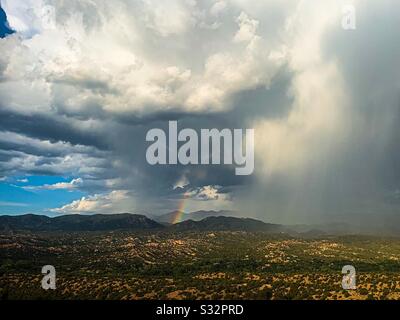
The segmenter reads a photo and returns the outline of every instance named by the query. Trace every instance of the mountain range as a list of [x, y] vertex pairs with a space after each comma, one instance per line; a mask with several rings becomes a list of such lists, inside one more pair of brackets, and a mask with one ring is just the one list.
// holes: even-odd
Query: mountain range
[[216, 231], [220, 230], [239, 231], [251, 231], [278, 232], [282, 231], [282, 226], [273, 224], [269, 224], [255, 219], [220, 216], [210, 216], [200, 220], [201, 221], [188, 220], [172, 225], [165, 225], [148, 218], [142, 215], [123, 213], [125, 214], [111, 214], [107, 215], [103, 214], [89, 215], [68, 215], [51, 218], [47, 216], [30, 214], [17, 216], [0, 216], [0, 231], [63, 231], [67, 232], [74, 231], [101, 231], [124, 230], [155, 230], [178, 231]]
[[177, 231], [185, 231], [189, 230], [204, 231], [241, 231], [256, 232], [260, 231], [276, 233], [284, 230], [283, 226], [275, 224], [271, 224], [263, 222], [262, 221], [249, 218], [243, 218], [220, 216], [210, 216], [199, 221], [189, 220], [184, 221], [173, 225], [170, 228]]
[[164, 226], [142, 215], [123, 213], [125, 214], [115, 214], [105, 215], [101, 214], [91, 215], [67, 215], [51, 218], [47, 216], [30, 214], [18, 216], [0, 216], [0, 231], [13, 230], [42, 231], [100, 231], [123, 230], [147, 230], [163, 228]]
[[255, 232], [286, 233], [294, 236], [313, 237], [328, 235], [363, 234], [376, 234], [380, 235], [385, 234], [398, 236], [400, 232], [393, 231], [389, 233], [375, 232], [368, 230], [362, 230], [348, 224], [340, 224], [334, 223], [322, 225], [284, 225], [267, 223], [256, 219], [238, 217], [238, 212], [228, 211], [196, 211], [198, 212], [186, 213], [179, 212], [180, 223], [173, 223], [176, 216], [177, 212], [171, 212], [161, 216], [155, 217], [142, 214], [132, 214], [128, 213], [114, 214], [106, 214], [84, 215], [79, 214], [50, 217], [42, 215], [29, 214], [16, 216], [0, 215], [0, 231], [30, 231], [34, 232], [49, 231], [59, 232], [104, 231], [122, 230], [143, 231], [161, 230], [174, 232], [191, 231], [242, 231]]
[[239, 213], [235, 211], [222, 210], [220, 211], [215, 211], [211, 210], [211, 211], [200, 210], [194, 212], [186, 213], [182, 211], [174, 211], [164, 214], [157, 216], [151, 216], [151, 218], [158, 222], [162, 223], [171, 224], [175, 223], [175, 220], [178, 215], [180, 222], [189, 220], [198, 221], [202, 220], [209, 217], [218, 217], [223, 216], [236, 217]]

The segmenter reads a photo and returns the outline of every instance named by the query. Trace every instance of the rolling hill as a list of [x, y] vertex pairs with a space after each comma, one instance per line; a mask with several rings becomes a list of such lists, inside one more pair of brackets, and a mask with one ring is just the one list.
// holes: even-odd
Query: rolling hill
[[0, 216], [0, 230], [4, 231], [11, 230], [15, 231], [19, 230], [36, 231], [100, 231], [123, 230], [148, 230], [164, 228], [162, 225], [142, 215], [123, 213], [125, 214], [113, 214], [105, 215], [101, 214], [91, 215], [66, 215], [52, 218], [45, 216], [30, 214], [18, 216]]
[[261, 221], [249, 218], [241, 218], [220, 216], [218, 217], [210, 217], [197, 221], [189, 220], [178, 223], [169, 227], [170, 229], [178, 231], [241, 231], [256, 232], [260, 231], [267, 232], [281, 232], [285, 229], [281, 225], [265, 223]]
[[213, 216], [207, 217], [199, 221], [187, 220], [173, 225], [165, 226], [160, 223], [150, 219], [143, 215], [124, 213], [124, 214], [68, 215], [51, 218], [46, 216], [30, 214], [18, 216], [0, 216], [0, 231], [59, 231], [63, 232], [78, 231], [102, 231], [125, 230], [145, 230], [184, 231], [253, 231], [280, 232], [284, 230], [284, 226], [265, 223], [261, 221], [249, 218], [241, 218], [222, 216], [217, 217]]
[[210, 211], [201, 210], [199, 211], [187, 213], [180, 211], [174, 211], [158, 216], [151, 217], [157, 222], [170, 224], [174, 223], [174, 220], [177, 215], [181, 216], [181, 222], [184, 221], [188, 220], [199, 221], [212, 216], [216, 217], [221, 216], [236, 216], [238, 213], [234, 211], [223, 210], [219, 211], [214, 211], [212, 210]]

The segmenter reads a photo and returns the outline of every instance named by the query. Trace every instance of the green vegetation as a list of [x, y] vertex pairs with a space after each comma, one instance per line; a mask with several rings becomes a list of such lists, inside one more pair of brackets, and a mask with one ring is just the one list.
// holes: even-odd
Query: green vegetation
[[[112, 232], [32, 233], [0, 233], [0, 299], [262, 299], [400, 299], [400, 239], [389, 239], [359, 236], [314, 238], [310, 239], [296, 238], [281, 234], [276, 235], [260, 232], [224, 231], [169, 232], [159, 231], [138, 232], [130, 231]], [[41, 290], [41, 267], [48, 264], [54, 265], [57, 272], [57, 290]], [[341, 268], [348, 264], [355, 266], [357, 273], [357, 290], [346, 291], [341, 288], [342, 275]]]

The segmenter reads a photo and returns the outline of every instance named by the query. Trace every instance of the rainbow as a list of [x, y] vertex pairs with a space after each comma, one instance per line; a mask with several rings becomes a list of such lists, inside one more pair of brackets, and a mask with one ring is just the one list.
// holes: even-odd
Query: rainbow
[[178, 207], [172, 220], [172, 223], [175, 224], [181, 222], [185, 214], [184, 210], [185, 210], [186, 201], [187, 197], [185, 195], [179, 202]]

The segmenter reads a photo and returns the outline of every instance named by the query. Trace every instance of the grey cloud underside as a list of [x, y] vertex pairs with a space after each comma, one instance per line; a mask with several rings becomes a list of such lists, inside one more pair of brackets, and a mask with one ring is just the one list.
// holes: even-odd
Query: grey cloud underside
[[[100, 169], [93, 178], [101, 179], [125, 177], [122, 188], [138, 190], [137, 193], [147, 195], [150, 189], [152, 196], [161, 196], [177, 200], [185, 189], [174, 191], [171, 187], [181, 175], [185, 174], [191, 184], [191, 188], [207, 185], [236, 186], [251, 183], [254, 178], [235, 176], [233, 166], [184, 166], [180, 165], [163, 167], [159, 166], [150, 166], [146, 161], [145, 154], [149, 143], [145, 141], [146, 132], [153, 128], [161, 128], [168, 132], [168, 120], [179, 120], [179, 129], [192, 128], [199, 132], [201, 128], [245, 128], [256, 119], [285, 117], [290, 107], [291, 99], [287, 93], [290, 82], [290, 73], [283, 68], [270, 88], [262, 87], [238, 93], [232, 100], [231, 110], [211, 113], [192, 113], [179, 111], [157, 112], [153, 114], [137, 116], [133, 113], [121, 115], [104, 112], [100, 117], [97, 112], [91, 113], [91, 109], [84, 109], [80, 116], [63, 114], [59, 107], [54, 107], [54, 113], [49, 115], [22, 115], [5, 109], [0, 111], [0, 129], [25, 135], [34, 139], [47, 140], [52, 143], [67, 142], [73, 145], [89, 146], [94, 148], [80, 152], [91, 157], [102, 159], [103, 167], [96, 166]], [[64, 156], [77, 151], [66, 148], [53, 148], [46, 150], [27, 144], [19, 144], [14, 142], [0, 141], [0, 146], [3, 151], [17, 151], [21, 153], [42, 157], [31, 170], [26, 170], [25, 174], [59, 174], [63, 170], [38, 168], [44, 164], [51, 164], [56, 157]], [[92, 119], [98, 123], [95, 129], [84, 129], [78, 124]], [[3, 155], [5, 161], [21, 155], [15, 154]], [[81, 186], [93, 192], [93, 184]], [[122, 164], [112, 167], [113, 160], [120, 160]], [[2, 174], [7, 176], [9, 172], [2, 170]], [[13, 172], [19, 168], [11, 168]], [[96, 190], [101, 191], [98, 184]]]
[[[252, 179], [235, 176], [233, 167], [223, 166], [212, 166], [205, 167], [176, 165], [167, 167], [151, 166], [147, 164], [145, 157], [146, 150], [149, 144], [145, 139], [146, 132], [155, 127], [167, 130], [169, 120], [178, 120], [180, 129], [191, 128], [198, 130], [202, 128], [243, 128], [254, 117], [260, 117], [258, 110], [262, 108], [266, 100], [261, 101], [255, 101], [251, 108], [242, 104], [236, 106], [231, 112], [222, 112], [217, 114], [161, 113], [145, 117], [127, 116], [115, 117], [111, 116], [101, 120], [97, 130], [82, 130], [72, 124], [81, 120], [58, 115], [44, 116], [35, 115], [31, 116], [12, 113], [2, 109], [0, 123], [1, 131], [13, 132], [35, 139], [48, 141], [54, 144], [58, 142], [66, 142], [72, 145], [93, 147], [89, 150], [83, 150], [78, 152], [95, 158], [103, 159], [105, 163], [100, 174], [101, 178], [110, 177], [133, 177], [124, 183], [124, 188], [136, 188], [141, 186], [141, 192], [147, 194], [146, 185], [151, 190], [153, 195], [171, 195], [171, 185], [185, 172], [193, 188], [204, 185], [220, 185], [225, 186], [242, 184]], [[34, 155], [41, 158], [31, 170], [26, 170], [25, 174], [59, 174], [60, 171], [55, 170], [38, 169], [41, 165], [53, 163], [54, 158], [65, 156], [72, 152], [77, 152], [74, 148], [69, 149], [65, 147], [44, 149], [38, 146], [8, 141], [0, 141], [0, 148], [6, 153], [2, 155], [5, 162], [22, 154]], [[254, 90], [265, 98], [271, 95], [272, 99], [276, 99], [275, 88], [267, 90], [263, 88]], [[110, 164], [114, 158], [122, 161], [123, 165], [113, 168]], [[283, 111], [267, 111], [267, 113], [273, 112], [277, 115]], [[2, 174], [8, 176], [7, 171], [3, 169]]]
[[98, 131], [92, 129], [90, 130], [83, 130], [78, 127], [73, 128], [74, 119], [63, 118], [62, 116], [56, 114], [52, 115], [40, 115], [36, 114], [32, 115], [24, 115], [5, 109], [0, 109], [0, 128], [4, 131], [10, 131], [23, 134], [35, 138], [43, 140], [48, 140], [52, 142], [65, 141], [75, 144], [93, 146], [101, 150], [108, 148]]

